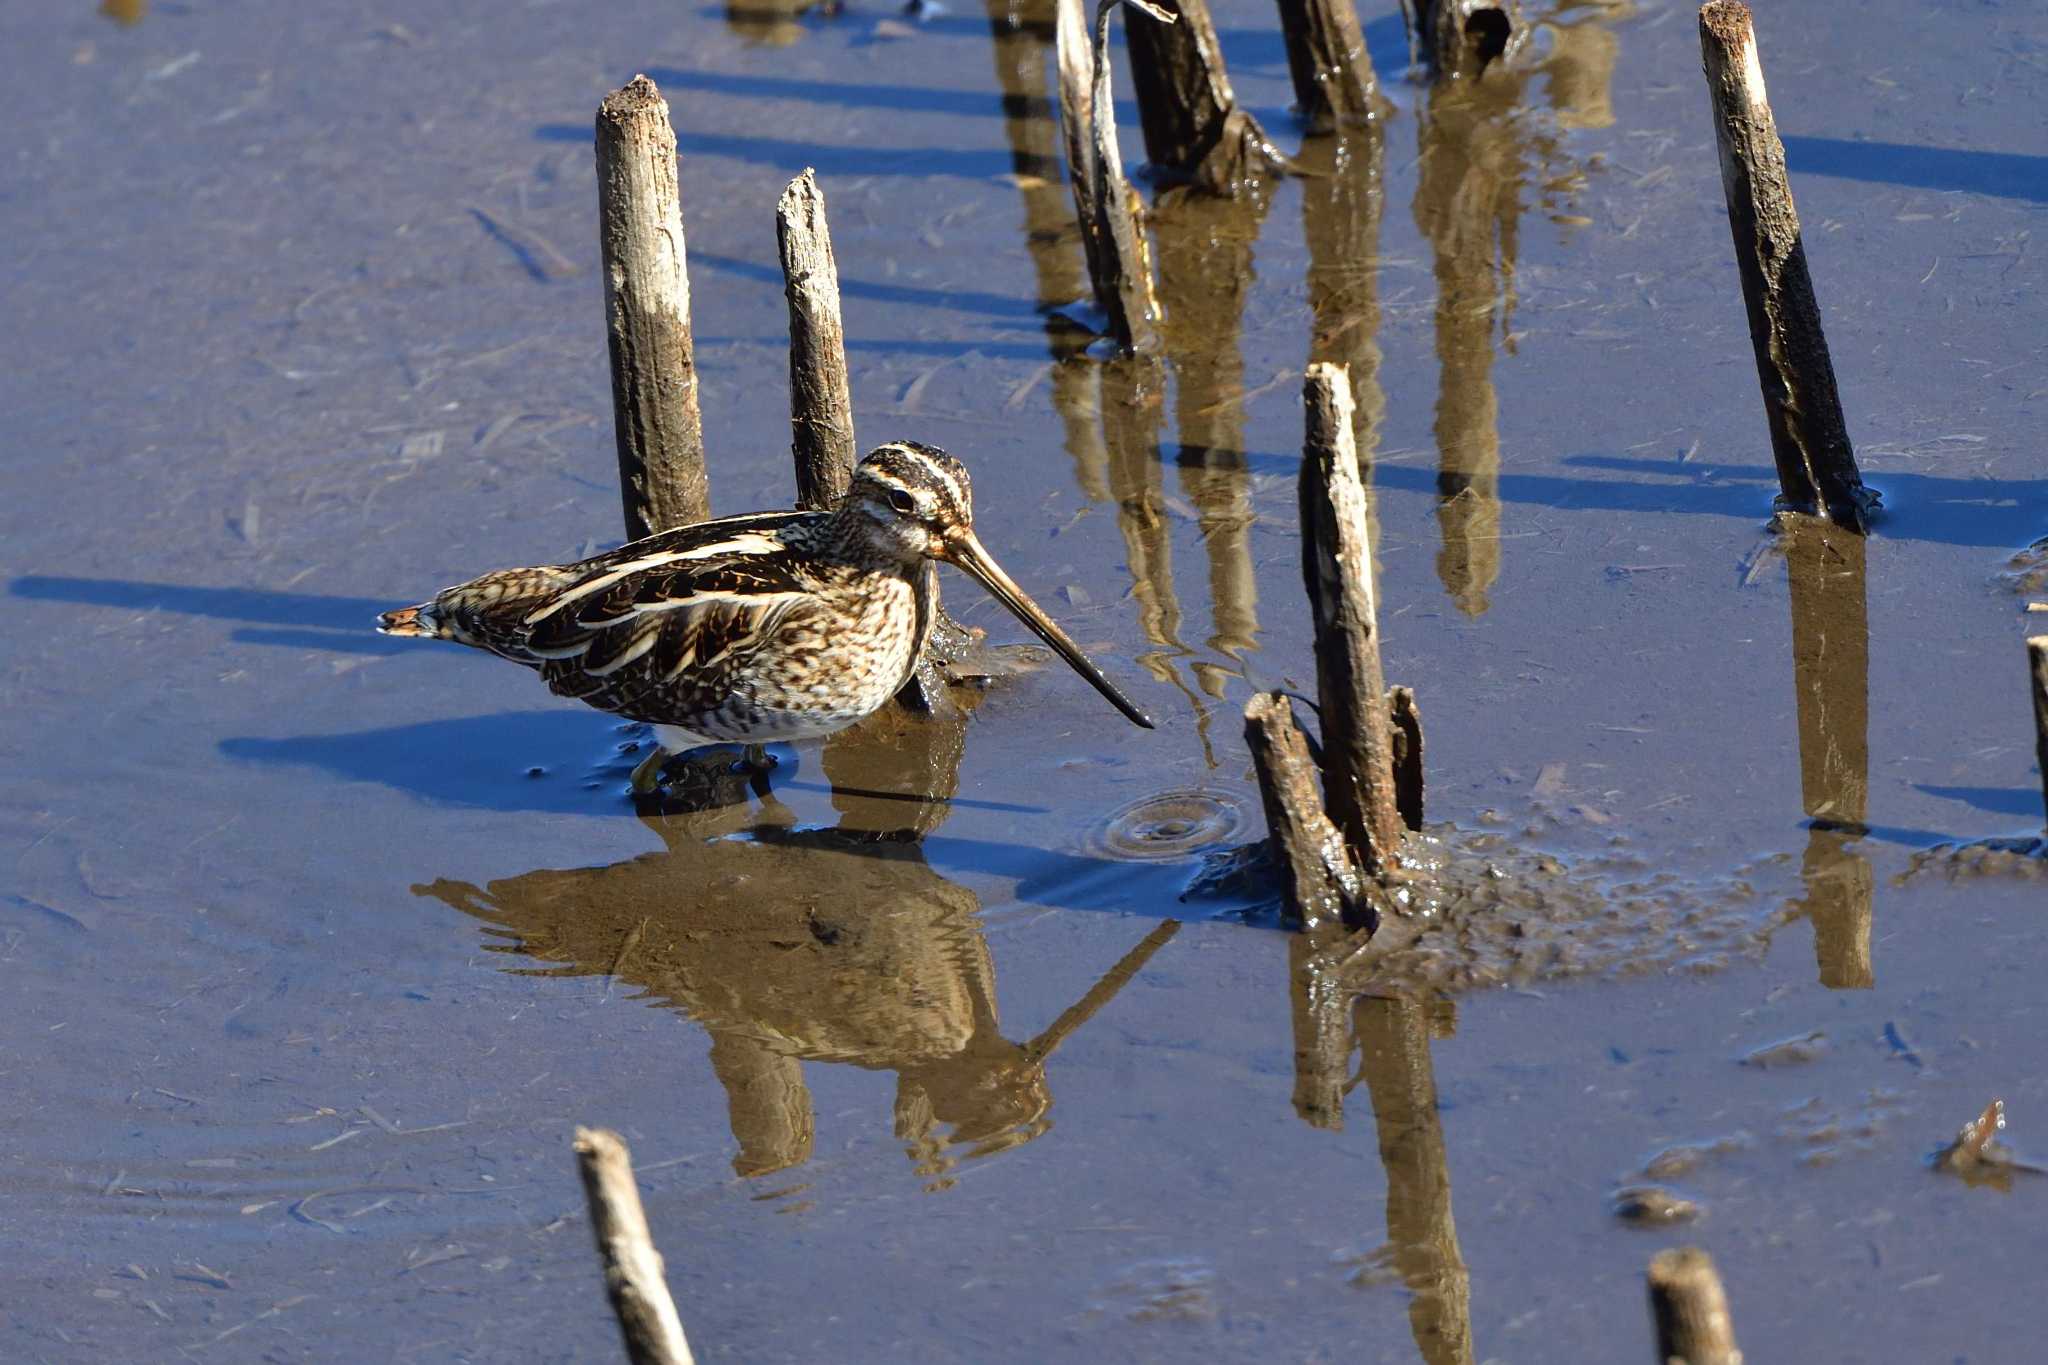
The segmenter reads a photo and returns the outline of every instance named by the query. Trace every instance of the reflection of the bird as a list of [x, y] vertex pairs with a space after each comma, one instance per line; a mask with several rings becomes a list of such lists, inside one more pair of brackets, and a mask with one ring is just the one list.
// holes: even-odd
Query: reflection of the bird
[[418, 890], [487, 922], [500, 950], [550, 965], [506, 968], [517, 975], [611, 976], [701, 1024], [711, 1036], [711, 1065], [727, 1097], [739, 1175], [759, 1176], [801, 1165], [811, 1156], [815, 1120], [802, 1062], [840, 1063], [897, 1073], [894, 1129], [927, 1189], [947, 1188], [957, 1162], [1022, 1146], [1050, 1128], [1046, 1065], [1055, 1048], [1123, 985], [1176, 929], [1164, 923], [1038, 1039], [1012, 1043], [999, 1030], [993, 960], [977, 919], [978, 898], [929, 868], [917, 840], [941, 821], [954, 790], [965, 717], [925, 719], [891, 709], [826, 744], [824, 762], [841, 822], [834, 830], [803, 829], [771, 794], [757, 811], [743, 799], [702, 809], [642, 812], [667, 849], [607, 867], [536, 871], [478, 887], [444, 880]]
[[[1567, 163], [1559, 128], [1602, 126], [1612, 119], [1608, 90], [1618, 42], [1602, 21], [1618, 12], [1611, 6], [1566, 5], [1559, 10], [1591, 9], [1584, 19], [1545, 25], [1550, 49], [1539, 61], [1491, 65], [1479, 78], [1440, 83], [1430, 90], [1420, 127], [1420, 177], [1413, 210], [1417, 227], [1433, 247], [1438, 294], [1435, 322], [1440, 381], [1434, 428], [1439, 454], [1440, 581], [1460, 610], [1475, 617], [1488, 610], [1488, 591], [1500, 574], [1499, 423], [1491, 372], [1495, 329], [1511, 354], [1519, 228], [1531, 188], [1547, 199], [1574, 186], [1583, 174]], [[1550, 118], [1532, 118], [1523, 109], [1524, 96], [1538, 75], [1544, 76]]]
[[[1409, 1291], [1411, 1328], [1421, 1359], [1431, 1365], [1468, 1365], [1473, 1359], [1470, 1319], [1470, 1277], [1460, 1250], [1451, 1203], [1450, 1178], [1431, 1055], [1431, 1037], [1449, 1037], [1456, 1027], [1452, 1002], [1362, 993], [1316, 936], [1304, 932], [1290, 942], [1296, 1073], [1294, 1103], [1298, 1116], [1315, 1128], [1341, 1130], [1345, 1097], [1361, 1079], [1368, 1089], [1386, 1182], [1387, 1245], [1383, 1256]], [[1361, 1057], [1357, 1074], [1350, 1074], [1352, 1052]]]
[[1862, 988], [1875, 984], [1870, 950], [1874, 874], [1867, 860], [1849, 846], [1865, 832], [1868, 813], [1868, 699], [1869, 645], [1865, 538], [1816, 518], [1788, 515], [1782, 532], [1789, 578], [1803, 810], [1812, 823], [1803, 863], [1806, 896], [1794, 909], [1812, 919], [1820, 982], [1830, 988]]

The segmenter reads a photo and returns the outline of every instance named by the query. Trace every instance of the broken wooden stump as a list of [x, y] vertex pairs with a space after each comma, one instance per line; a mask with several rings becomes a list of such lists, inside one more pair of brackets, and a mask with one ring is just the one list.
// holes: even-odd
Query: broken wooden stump
[[1245, 706], [1246, 739], [1254, 762], [1288, 914], [1307, 931], [1353, 921], [1359, 894], [1358, 873], [1345, 849], [1341, 833], [1325, 814], [1314, 765], [1290, 699], [1283, 693], [1256, 693]]
[[1213, 194], [1232, 195], [1247, 182], [1257, 182], [1288, 162], [1252, 115], [1239, 106], [1225, 67], [1220, 42], [1205, 0], [1158, 0], [1166, 22], [1129, 24], [1126, 31], [1130, 69], [1149, 161], [1160, 178], [1189, 181]]
[[1660, 1252], [1649, 1262], [1648, 1289], [1656, 1336], [1656, 1358], [1660, 1365], [1741, 1365], [1743, 1357], [1736, 1344], [1725, 1292], [1712, 1260], [1702, 1249], [1687, 1247]]
[[1739, 0], [1714, 0], [1700, 8], [1698, 24], [1730, 226], [1782, 496], [1785, 506], [1815, 514], [1856, 533], [1864, 532], [1877, 498], [1862, 482], [1846, 429], [1787, 173], [1784, 152], [1767, 97], [1749, 8]]
[[2033, 711], [2036, 730], [2036, 755], [2043, 787], [2044, 805], [2048, 805], [2048, 635], [2029, 637], [2026, 642], [2029, 657]]
[[653, 1243], [624, 1140], [610, 1129], [577, 1128], [574, 1145], [599, 1254], [604, 1266], [607, 1294], [619, 1325], [627, 1356], [634, 1365], [692, 1365], [693, 1358], [665, 1281], [664, 1261]]
[[685, 238], [681, 219], [675, 141], [667, 106], [654, 82], [641, 74], [602, 101], [595, 119], [601, 241], [617, 447], [627, 540], [707, 519], [710, 511], [691, 334]]
[[1150, 261], [1139, 219], [1140, 203], [1123, 170], [1115, 129], [1107, 48], [1109, 18], [1121, 0], [1100, 0], [1091, 41], [1082, 0], [1057, 0], [1056, 37], [1061, 117], [1066, 139], [1070, 181], [1094, 298], [1106, 317], [1106, 333], [1123, 349], [1144, 355], [1157, 351], [1159, 311], [1153, 290]]
[[1378, 90], [1354, 0], [1277, 0], [1298, 116], [1309, 133], [1323, 133], [1340, 126], [1367, 123], [1382, 117], [1389, 106]]
[[1353, 432], [1353, 406], [1348, 377], [1341, 367], [1319, 362], [1308, 367], [1305, 383], [1306, 430], [1300, 494], [1304, 576], [1314, 622], [1326, 807], [1364, 873], [1379, 878], [1394, 870], [1406, 827], [1396, 793], [1393, 732], [1379, 651], [1370, 536]]
[[812, 169], [808, 168], [785, 188], [776, 209], [777, 234], [789, 311], [792, 444], [800, 509], [823, 510], [835, 506], [849, 487], [857, 457], [837, 274], [822, 195]]
[[1477, 78], [1488, 65], [1507, 56], [1527, 39], [1520, 16], [1520, 0], [1401, 0], [1412, 60], [1419, 57], [1432, 81]]

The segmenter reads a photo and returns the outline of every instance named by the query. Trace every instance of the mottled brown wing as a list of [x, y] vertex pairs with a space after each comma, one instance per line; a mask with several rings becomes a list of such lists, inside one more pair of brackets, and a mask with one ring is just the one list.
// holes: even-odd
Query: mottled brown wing
[[715, 545], [691, 547], [689, 558], [662, 558], [666, 551], [643, 554], [626, 573], [616, 561], [581, 585], [586, 590], [532, 622], [526, 641], [528, 652], [541, 659], [542, 677], [556, 693], [638, 719], [686, 723], [690, 715], [717, 707], [730, 694], [736, 674], [793, 614], [806, 612], [813, 599], [795, 558], [785, 550], [768, 550], [750, 536], [722, 554]]

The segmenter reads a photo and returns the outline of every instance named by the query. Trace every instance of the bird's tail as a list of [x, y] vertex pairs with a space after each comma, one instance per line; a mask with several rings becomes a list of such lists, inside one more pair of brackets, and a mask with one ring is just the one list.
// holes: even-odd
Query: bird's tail
[[446, 638], [446, 633], [434, 610], [431, 602], [379, 614], [376, 627], [380, 633], [394, 636], [428, 638]]

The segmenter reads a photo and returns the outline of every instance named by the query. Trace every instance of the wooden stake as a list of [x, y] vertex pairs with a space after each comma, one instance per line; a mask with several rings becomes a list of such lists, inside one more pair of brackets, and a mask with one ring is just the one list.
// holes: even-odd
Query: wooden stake
[[2048, 635], [2030, 637], [2026, 642], [2030, 663], [2033, 710], [2036, 729], [2036, 752], [2043, 788], [2044, 804], [2048, 804]]
[[1419, 54], [1432, 80], [1473, 78], [1526, 41], [1526, 34], [1520, 22], [1520, 0], [1402, 0], [1402, 12], [1409, 39], [1411, 60]]
[[1234, 195], [1247, 181], [1257, 182], [1274, 168], [1288, 164], [1254, 117], [1238, 105], [1224, 63], [1220, 42], [1205, 0], [1158, 0], [1166, 22], [1127, 25], [1127, 48], [1148, 158], [1157, 172], [1193, 182], [1213, 194]]
[[680, 212], [675, 140], [666, 103], [654, 82], [641, 74], [602, 101], [596, 117], [596, 162], [616, 437], [627, 539], [631, 540], [706, 519], [710, 513], [691, 334], [685, 239]]
[[1383, 116], [1388, 104], [1379, 93], [1353, 0], [1277, 0], [1299, 117], [1311, 133], [1327, 132], [1340, 125], [1370, 123]]
[[663, 1260], [653, 1244], [633, 1174], [629, 1150], [621, 1137], [609, 1129], [577, 1128], [574, 1143], [598, 1249], [604, 1265], [608, 1297], [619, 1323], [628, 1358], [635, 1365], [692, 1365], [693, 1358], [665, 1281]]
[[1424, 824], [1425, 768], [1422, 726], [1414, 690], [1403, 685], [1389, 689], [1388, 701], [1393, 743], [1393, 772], [1396, 802], [1404, 824], [1411, 831], [1419, 832]]
[[822, 510], [835, 506], [849, 486], [857, 458], [837, 275], [823, 197], [812, 169], [808, 168], [785, 188], [776, 208], [776, 224], [790, 318], [790, 403], [799, 508]]
[[1657, 1361], [1662, 1365], [1741, 1365], [1743, 1357], [1736, 1344], [1724, 1289], [1710, 1257], [1701, 1249], [1688, 1247], [1661, 1252], [1651, 1260], [1648, 1272], [1648, 1288], [1657, 1340]]
[[1289, 698], [1283, 692], [1255, 693], [1245, 706], [1246, 738], [1254, 761], [1274, 851], [1280, 865], [1287, 910], [1307, 931], [1332, 926], [1348, 918], [1356, 895], [1357, 872], [1345, 852], [1340, 833], [1324, 813], [1315, 780], [1315, 768]]
[[1159, 311], [1153, 291], [1150, 260], [1138, 221], [1139, 202], [1123, 171], [1114, 120], [1107, 49], [1109, 18], [1121, 0], [1100, 0], [1092, 44], [1080, 0], [1057, 0], [1056, 35], [1062, 120], [1066, 133], [1070, 178], [1095, 300], [1107, 316], [1107, 333], [1124, 349], [1145, 355], [1157, 352]]
[[1342, 367], [1318, 362], [1309, 366], [1303, 391], [1307, 418], [1300, 496], [1304, 576], [1314, 619], [1326, 808], [1365, 873], [1378, 878], [1394, 869], [1404, 830], [1396, 792], [1390, 715], [1378, 646], [1370, 536], [1353, 435], [1353, 407], [1348, 378]]
[[1730, 225], [1783, 501], [1797, 510], [1814, 512], [1845, 528], [1863, 533], [1875, 498], [1862, 483], [1844, 421], [1785, 165], [1784, 151], [1768, 101], [1749, 8], [1738, 0], [1713, 0], [1700, 9], [1698, 24]]

